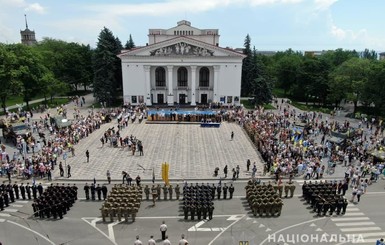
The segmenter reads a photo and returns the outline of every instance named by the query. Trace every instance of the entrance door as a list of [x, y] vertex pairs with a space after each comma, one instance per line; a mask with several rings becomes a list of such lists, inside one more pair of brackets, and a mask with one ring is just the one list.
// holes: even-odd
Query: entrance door
[[179, 104], [186, 104], [186, 94], [179, 94]]
[[164, 104], [165, 103], [164, 100], [164, 94], [157, 94], [157, 103], [160, 104]]
[[207, 98], [207, 94], [201, 94], [201, 101], [200, 99], [201, 104], [207, 104], [208, 102]]

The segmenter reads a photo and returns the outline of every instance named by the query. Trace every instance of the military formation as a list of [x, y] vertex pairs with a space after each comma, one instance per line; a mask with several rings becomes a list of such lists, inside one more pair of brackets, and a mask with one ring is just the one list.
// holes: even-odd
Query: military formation
[[134, 223], [136, 216], [141, 204], [142, 196], [142, 186], [133, 185], [115, 184], [101, 208], [101, 214], [104, 222], [106, 222], [106, 218], [109, 217], [111, 222], [113, 222], [116, 216], [118, 221], [122, 221], [123, 216], [127, 223], [130, 215]]
[[183, 192], [182, 207], [184, 215], [184, 219], [187, 220], [190, 216], [192, 220], [198, 220], [207, 219], [211, 220], [213, 218], [214, 204], [212, 200], [214, 199], [212, 193], [212, 188], [209, 184], [205, 185], [202, 183], [200, 186], [197, 182], [195, 185], [191, 184], [188, 187], [187, 183], [183, 188]]
[[[90, 200], [95, 201], [96, 199], [96, 194], [97, 196], [97, 200], [106, 200], [108, 191], [107, 187], [104, 183], [101, 187], [100, 184], [95, 185], [94, 183], [90, 185], [89, 186], [87, 182], [84, 187], [85, 195], [86, 196], [86, 200]], [[91, 193], [91, 197], [90, 199], [90, 195]]]
[[345, 214], [348, 203], [347, 199], [343, 196], [337, 193], [337, 182], [329, 182], [325, 180], [324, 182], [319, 182], [315, 181], [313, 184], [311, 181], [307, 182], [305, 181], [302, 187], [302, 194], [307, 203], [309, 203], [313, 211], [317, 213], [317, 216], [324, 216], [328, 214], [332, 216], [334, 212], [337, 215]]
[[61, 185], [58, 184], [56, 185], [51, 184], [32, 204], [34, 215], [36, 217], [40, 217], [41, 219], [46, 218], [51, 218], [51, 215], [55, 219], [59, 218], [62, 219], [65, 214], [69, 211], [77, 199], [77, 192], [78, 188], [75, 184], [71, 186], [70, 184], [66, 185], [63, 184]]
[[179, 201], [180, 195], [180, 187], [178, 183], [174, 188], [172, 185], [163, 185], [163, 187], [162, 188], [160, 184], [156, 185], [152, 185], [151, 189], [147, 184], [143, 189], [147, 201], [151, 199], [149, 198], [152, 197], [152, 200], [155, 206], [156, 200], [161, 200], [162, 196], [161, 195], [162, 189], [163, 191], [163, 200], [173, 200], [173, 196], [175, 191], [175, 199]]
[[9, 204], [14, 202], [17, 200], [29, 200], [34, 199], [34, 200], [41, 196], [43, 193], [43, 187], [41, 184], [37, 185], [33, 184], [34, 185], [30, 185], [28, 182], [25, 186], [22, 182], [19, 186], [16, 181], [12, 186], [12, 184], [8, 184], [7, 185], [5, 181], [0, 185], [0, 211], [4, 210], [4, 208], [9, 206]]
[[252, 211], [254, 216], [280, 216], [282, 209], [283, 205], [282, 196], [282, 190], [284, 189], [282, 185], [275, 185], [273, 186], [269, 181], [267, 185], [264, 182], [261, 184], [251, 180], [249, 180], [245, 188], [246, 190], [246, 198]]

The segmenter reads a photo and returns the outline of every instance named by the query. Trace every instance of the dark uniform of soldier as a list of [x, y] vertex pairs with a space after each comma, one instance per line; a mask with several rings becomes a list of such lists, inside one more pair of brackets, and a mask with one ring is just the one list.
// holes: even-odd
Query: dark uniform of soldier
[[0, 211], [3, 211], [4, 209], [4, 199], [2, 191], [0, 189]]
[[22, 182], [20, 186], [19, 186], [22, 199], [25, 200], [26, 198], [26, 192], [25, 187]]
[[184, 215], [184, 219], [187, 220], [188, 219], [188, 215], [189, 207], [188, 205], [184, 205], [183, 208]]
[[106, 200], [108, 191], [107, 186], [104, 184], [101, 188], [102, 193], [103, 197], [103, 200]]
[[13, 188], [15, 195], [16, 199], [19, 199], [19, 188], [17, 184], [17, 182], [15, 182], [15, 183], [12, 188]]
[[95, 195], [96, 189], [94, 184], [92, 184], [90, 188], [91, 192], [91, 198], [94, 202], [95, 199]]
[[196, 207], [193, 205], [190, 206], [191, 220], [194, 220], [195, 219], [195, 215]]
[[101, 188], [99, 184], [98, 183], [96, 188], [98, 199], [100, 202], [101, 198], [101, 193], [102, 195], [101, 190]]
[[214, 184], [213, 184], [211, 188], [211, 192], [212, 200], [216, 199], [215, 198], [215, 194], [216, 188]]
[[25, 187], [28, 199], [31, 200], [31, 185], [30, 187], [29, 183], [27, 183], [26, 187]]
[[228, 188], [226, 185], [227, 184], [224, 184], [223, 189], [223, 196], [225, 200], [227, 198], [227, 194]]
[[211, 220], [213, 215], [214, 206], [212, 205], [211, 205], [208, 210], [209, 218], [209, 220]]
[[196, 208], [197, 216], [198, 220], [201, 220], [202, 213], [202, 209], [201, 205], [197, 205]]
[[217, 190], [217, 195], [218, 201], [220, 199], [221, 193], [222, 190], [220, 189], [222, 189], [220, 185], [218, 185]]
[[229, 188], [230, 199], [232, 199], [233, 198], [234, 188], [233, 184], [231, 184]]
[[39, 197], [42, 196], [43, 192], [43, 187], [41, 183], [39, 183], [38, 187], [37, 185], [37, 190], [39, 194]]
[[85, 194], [86, 198], [86, 200], [89, 200], [89, 196], [90, 188], [88, 184], [86, 183], [84, 187]]
[[10, 201], [11, 202], [15, 202], [14, 194], [12, 186], [10, 184], [8, 185], [7, 186], [7, 192], [9, 193]]
[[168, 190], [169, 195], [169, 199], [172, 200], [173, 190], [173, 189], [172, 185], [169, 185]]
[[37, 187], [34, 183], [31, 188], [32, 188], [33, 199], [35, 199], [33, 200], [37, 199]]

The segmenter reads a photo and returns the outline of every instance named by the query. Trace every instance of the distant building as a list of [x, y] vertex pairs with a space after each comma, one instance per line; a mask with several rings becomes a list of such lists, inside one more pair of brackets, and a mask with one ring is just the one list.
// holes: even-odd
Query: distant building
[[324, 51], [304, 51], [304, 55], [306, 56], [315, 57], [320, 56], [326, 52]]
[[229, 48], [223, 48], [219, 46], [219, 36], [218, 29], [200, 29], [193, 27], [189, 21], [182, 20], [178, 22], [176, 26], [169, 29], [149, 29], [148, 44], [143, 47], [138, 47], [128, 51], [123, 51], [119, 56], [122, 62], [124, 104], [134, 104], [145, 103], [149, 105], [164, 105], [185, 104], [194, 106], [198, 104], [207, 104], [211, 102], [240, 105], [240, 100], [242, 61], [245, 55]]
[[385, 58], [385, 52], [381, 52], [380, 54], [379, 52], [379, 58], [380, 60], [384, 60]]
[[35, 32], [30, 30], [29, 30], [26, 16], [25, 14], [25, 20], [26, 28], [23, 32], [22, 29], [20, 32], [21, 36], [21, 40], [22, 44], [27, 45], [29, 46], [37, 43], [35, 36]]

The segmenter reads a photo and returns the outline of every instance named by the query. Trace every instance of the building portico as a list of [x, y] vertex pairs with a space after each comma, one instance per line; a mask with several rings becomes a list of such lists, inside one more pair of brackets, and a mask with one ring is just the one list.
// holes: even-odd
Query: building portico
[[[240, 85], [243, 54], [214, 45], [197, 40], [189, 36], [177, 35], [171, 37], [163, 41], [125, 52], [119, 55], [122, 61], [124, 100], [124, 104], [136, 104], [145, 103], [148, 105], [167, 105], [172, 106], [176, 104], [194, 106], [198, 104], [206, 104], [214, 102], [221, 102], [225, 104], [240, 104]], [[175, 30], [170, 33], [174, 34], [180, 33]], [[183, 33], [195, 34], [192, 31]]]

